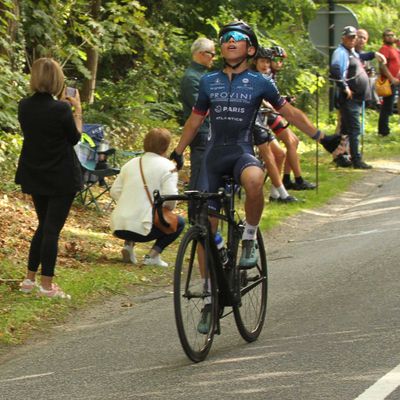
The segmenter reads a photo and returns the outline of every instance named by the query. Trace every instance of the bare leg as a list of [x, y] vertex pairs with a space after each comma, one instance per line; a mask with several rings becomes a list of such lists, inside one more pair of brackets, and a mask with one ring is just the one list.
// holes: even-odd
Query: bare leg
[[36, 277], [36, 272], [28, 270], [27, 273], [26, 278], [34, 282]]
[[300, 164], [300, 162], [297, 151], [299, 140], [297, 136], [289, 129], [286, 129], [280, 133], [278, 137], [285, 145], [287, 150], [284, 169], [284, 174], [290, 174], [290, 171], [293, 171], [295, 177], [300, 177], [302, 174]]
[[272, 183], [275, 187], [279, 187], [282, 183], [282, 180], [280, 174], [280, 169], [279, 171], [273, 152], [272, 154], [271, 143], [265, 143], [259, 146], [259, 151], [262, 158], [266, 166], [268, 173], [269, 178], [270, 178]]
[[46, 290], [50, 290], [52, 289], [52, 285], [53, 277], [51, 276], [47, 276], [41, 275], [41, 284], [42, 288]]
[[[205, 265], [205, 254], [204, 247], [200, 245], [198, 245], [196, 251], [197, 249], [197, 254], [199, 265], [201, 277], [205, 279], [207, 277]], [[216, 218], [210, 217], [211, 231], [215, 234], [217, 230], [218, 226], [218, 219]]]
[[264, 201], [263, 192], [264, 174], [262, 170], [254, 165], [249, 167], [245, 168], [241, 175], [241, 184], [244, 188], [246, 193], [245, 208], [246, 217], [245, 228], [242, 237], [242, 254], [238, 264], [242, 267], [251, 268], [257, 264], [258, 256], [256, 242], [257, 228], [262, 215]]
[[270, 148], [273, 155], [274, 156], [276, 165], [279, 172], [280, 175], [281, 173], [283, 164], [286, 158], [286, 154], [285, 152], [280, 146], [277, 140], [274, 140], [270, 142]]
[[256, 226], [258, 225], [262, 215], [264, 203], [263, 191], [264, 177], [264, 172], [259, 167], [251, 166], [244, 169], [241, 176], [241, 184], [245, 190], [246, 196], [245, 202], [245, 206], [246, 222], [251, 225]]

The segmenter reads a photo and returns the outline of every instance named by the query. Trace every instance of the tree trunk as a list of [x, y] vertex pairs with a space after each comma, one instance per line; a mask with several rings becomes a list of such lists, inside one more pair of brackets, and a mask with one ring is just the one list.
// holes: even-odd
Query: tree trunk
[[98, 50], [93, 47], [89, 47], [86, 51], [87, 56], [86, 67], [90, 71], [91, 77], [90, 79], [85, 79], [83, 83], [82, 91], [81, 96], [81, 101], [89, 103], [87, 104], [92, 104], [94, 100], [94, 94], [96, 86], [96, 81], [98, 62]]
[[[91, 75], [91, 79], [85, 79], [83, 83], [82, 91], [81, 96], [81, 101], [89, 103], [87, 104], [92, 104], [94, 100], [94, 94], [96, 86], [96, 82], [98, 63], [99, 56], [98, 49], [94, 46], [88, 46], [86, 50], [87, 58], [86, 67], [89, 71]], [[100, 16], [100, 12], [101, 0], [92, 0], [90, 13], [92, 18], [97, 21]], [[97, 32], [93, 32], [95, 36]]]

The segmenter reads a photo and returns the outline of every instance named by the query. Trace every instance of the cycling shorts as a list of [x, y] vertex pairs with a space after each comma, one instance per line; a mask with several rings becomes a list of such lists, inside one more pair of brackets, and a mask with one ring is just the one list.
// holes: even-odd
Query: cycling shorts
[[[233, 144], [229, 145], [224, 145], [210, 146], [205, 152], [201, 170], [197, 184], [195, 189], [202, 191], [206, 191], [210, 193], [215, 193], [224, 185], [223, 176], [227, 175], [232, 176], [237, 184], [240, 184], [240, 177], [245, 168], [252, 166], [256, 166], [263, 170], [262, 163], [255, 157], [252, 146], [247, 144]], [[220, 207], [219, 201], [209, 201], [209, 208], [218, 211]]]
[[269, 143], [276, 139], [274, 135], [267, 125], [264, 129], [256, 125], [254, 125], [253, 130], [253, 140], [255, 145], [258, 146], [265, 143]]

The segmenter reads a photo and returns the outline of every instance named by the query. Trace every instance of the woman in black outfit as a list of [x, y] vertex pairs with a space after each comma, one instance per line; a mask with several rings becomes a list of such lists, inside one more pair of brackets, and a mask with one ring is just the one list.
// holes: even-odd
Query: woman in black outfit
[[[19, 103], [18, 116], [24, 138], [15, 179], [16, 183], [20, 184], [23, 192], [31, 195], [38, 219], [38, 225], [30, 246], [26, 279], [21, 284], [20, 290], [27, 293], [37, 289], [42, 296], [53, 298], [71, 298], [52, 282], [57, 257], [59, 236], [69, 213], [75, 195], [82, 187], [82, 178], [80, 166], [73, 147], [80, 139], [82, 126], [82, 113], [78, 91], [75, 97], [65, 97], [64, 74], [59, 64], [51, 58], [40, 58], [33, 63], [31, 74], [30, 85], [33, 95], [24, 99]], [[36, 284], [35, 277], [41, 264], [41, 285]]]

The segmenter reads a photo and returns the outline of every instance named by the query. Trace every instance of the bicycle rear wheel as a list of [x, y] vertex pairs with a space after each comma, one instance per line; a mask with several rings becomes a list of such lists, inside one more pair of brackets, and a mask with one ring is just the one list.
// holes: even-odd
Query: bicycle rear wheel
[[[184, 236], [179, 247], [175, 266], [174, 285], [174, 298], [175, 316], [178, 333], [183, 348], [186, 354], [192, 361], [197, 362], [204, 360], [208, 353], [211, 347], [214, 335], [217, 318], [217, 294], [215, 273], [212, 268], [204, 236], [202, 236], [200, 230], [195, 227], [191, 227]], [[198, 259], [202, 257], [208, 261], [200, 263]], [[200, 265], [204, 265], [201, 273]]]
[[241, 335], [246, 341], [251, 342], [256, 340], [260, 334], [264, 324], [266, 313], [268, 287], [267, 264], [265, 249], [262, 234], [258, 229], [257, 236], [257, 240], [259, 256], [257, 266], [247, 270], [240, 270], [241, 305], [233, 307], [236, 324]]

